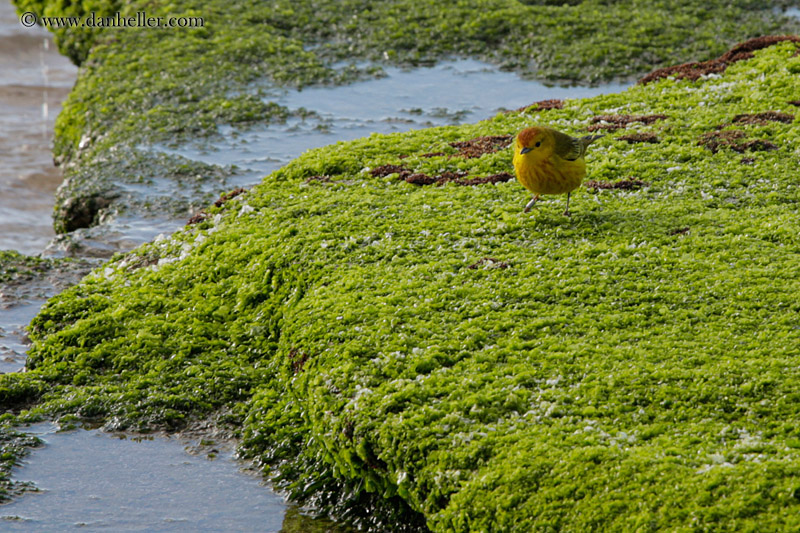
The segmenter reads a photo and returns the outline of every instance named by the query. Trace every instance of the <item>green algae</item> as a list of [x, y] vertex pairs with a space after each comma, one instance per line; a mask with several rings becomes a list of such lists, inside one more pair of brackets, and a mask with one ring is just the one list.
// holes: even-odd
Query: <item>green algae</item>
[[[592, 99], [565, 101], [562, 109], [503, 114], [477, 124], [374, 136], [307, 152], [248, 192], [210, 209], [206, 220], [115, 259], [49, 302], [31, 325], [32, 346], [27, 373], [0, 376], [0, 402], [23, 412], [6, 420], [49, 414], [97, 419], [114, 429], [179, 429], [193, 419], [226, 412], [219, 422], [238, 429], [243, 455], [259, 462], [278, 485], [297, 498], [374, 529], [402, 524], [414, 530], [421, 515], [433, 531], [694, 531], [795, 530], [800, 524], [800, 442], [797, 353], [800, 348], [800, 242], [797, 231], [798, 109], [789, 103], [799, 93], [797, 46], [788, 42], [756, 53], [756, 57], [696, 82], [667, 80]], [[632, 123], [616, 133], [656, 133], [660, 142], [631, 145], [610, 135], [596, 142], [586, 159], [591, 180], [640, 179], [648, 185], [639, 189], [584, 189], [573, 196], [572, 218], [561, 217], [561, 197], [543, 201], [530, 216], [520, 212], [528, 196], [516, 182], [471, 187], [411, 185], [394, 174], [375, 178], [369, 170], [389, 163], [427, 174], [460, 170], [475, 178], [510, 171], [510, 148], [471, 159], [425, 155], [437, 152], [455, 155], [449, 143], [490, 135], [509, 135], [535, 122], [576, 134], [586, 132], [598, 115], [667, 115], [652, 124]], [[770, 111], [795, 115], [794, 122], [735, 123], [748, 139], [768, 139], [778, 149], [743, 153], [703, 147], [703, 136], [743, 114]], [[365, 518], [357, 506], [378, 507]]]
[[[98, 173], [120, 146], [132, 151], [144, 144], [175, 143], [217, 135], [220, 124], [244, 127], [305, 116], [307, 110], [290, 110], [270, 100], [270, 89], [323, 83], [340, 84], [381, 73], [380, 64], [420, 65], [451, 56], [479, 57], [528, 76], [552, 80], [590, 83], [641, 74], [656, 66], [687, 60], [713, 57], [733, 43], [755, 35], [796, 30], [798, 24], [750, 1], [659, 2], [589, 0], [576, 5], [529, 5], [512, 0], [480, 0], [450, 4], [416, 0], [369, 2], [362, 0], [312, 2], [278, 1], [267, 3], [182, 0], [170, 3], [101, 1], [58, 3], [46, 0], [14, 0], [20, 12], [29, 11], [41, 17], [134, 15], [202, 17], [203, 25], [189, 28], [51, 27], [61, 51], [82, 67], [78, 80], [56, 123], [55, 159], [64, 166], [69, 195], [60, 195], [54, 213], [56, 231], [67, 232], [84, 226], [84, 218], [70, 219], [70, 202], [88, 206], [93, 214], [97, 203], [119, 213], [140, 208], [119, 196], [97, 197], [98, 181], [83, 175], [102, 176], [101, 191], [130, 181], [126, 172]], [[192, 211], [184, 199], [184, 212]], [[183, 197], [192, 193], [179, 188]], [[371, 66], [356, 66], [366, 60]]]
[[[154, 16], [187, 15], [204, 17], [203, 27], [161, 32], [132, 28], [53, 29], [61, 51], [86, 67], [57, 127], [56, 154], [69, 157], [85, 133], [124, 129], [120, 139], [161, 134], [161, 138], [214, 130], [216, 123], [246, 123], [285, 118], [287, 110], [246, 93], [253, 81], [266, 78], [279, 85], [302, 86], [314, 83], [344, 83], [371, 72], [352, 66], [336, 70], [329, 65], [334, 61], [366, 60], [404, 64], [430, 63], [449, 55], [470, 55], [502, 63], [508, 68], [541, 78], [587, 82], [639, 75], [659, 65], [717, 56], [731, 44], [758, 35], [796, 29], [796, 23], [750, 2], [658, 3], [587, 1], [578, 6], [528, 6], [512, 0], [480, 1], [449, 5], [413, 0], [368, 3], [361, 0], [317, 2], [241, 2], [235, 10], [226, 2], [174, 2], [169, 4], [101, 2], [62, 5], [41, 0], [17, 0], [18, 9], [48, 16], [146, 12]], [[137, 50], [135, 62], [129, 60], [125, 50]]]
[[[785, 24], [754, 2], [712, 2], [701, 5], [694, 2], [652, 2], [592, 0], [580, 2], [519, 2], [511, 0], [480, 0], [450, 4], [413, 0], [378, 2], [359, 0], [305, 4], [284, 0], [273, 3], [275, 7], [267, 20], [293, 38], [306, 39], [311, 36], [320, 47], [314, 50], [324, 58], [348, 59], [355, 55], [378, 61], [389, 61], [415, 65], [427, 63], [447, 54], [470, 54], [499, 64], [504, 68], [542, 79], [590, 82], [634, 75], [663, 63], [674, 63], [677, 57], [693, 58], [717, 55], [737, 41], [778, 29], [773, 24]], [[745, 35], [741, 30], [749, 26], [753, 33]]]
[[43, 301], [53, 295], [58, 289], [75, 283], [87, 273], [96, 265], [87, 260], [61, 259], [47, 259], [24, 255], [14, 251], [0, 250], [0, 297], [4, 309], [23, 303], [28, 303], [32, 300], [38, 300]]
[[13, 251], [5, 250], [0, 250], [0, 283], [6, 283], [19, 281], [19, 280], [36, 276], [47, 269], [49, 264], [48, 260], [38, 258], [24, 255]]
[[[225, 189], [237, 173], [237, 169], [206, 164], [179, 156], [120, 146], [114, 152], [114, 157], [103, 157], [96, 160], [90, 165], [81, 166], [72, 170], [70, 179], [66, 180], [56, 193], [56, 206], [54, 214], [54, 227], [58, 233], [66, 233], [93, 226], [105, 217], [116, 216], [130, 208], [144, 217], [189, 217], [190, 212], [210, 203], [217, 197], [216, 190]], [[109, 176], [125, 176], [125, 180], [109, 180]]]
[[[275, 480], [295, 497], [373, 528], [417, 528], [421, 511], [434, 530], [663, 529], [791, 529], [797, 497], [792, 352], [797, 346], [795, 194], [790, 169], [797, 166], [796, 123], [737, 126], [751, 140], [770, 139], [779, 149], [741, 155], [725, 149], [713, 154], [698, 144], [704, 135], [744, 112], [789, 111], [798, 62], [774, 51], [716, 80], [674, 83], [571, 104], [534, 117], [577, 134], [601, 113], [668, 114], [666, 122], [627, 129], [657, 135], [659, 143], [632, 146], [606, 138], [593, 149], [589, 169], [596, 180], [642, 179], [650, 185], [638, 191], [601, 190], [578, 195], [574, 218], [566, 221], [546, 201], [531, 219], [518, 214], [525, 196], [515, 183], [478, 187], [418, 187], [367, 172], [382, 164], [400, 164], [432, 176], [446, 169], [480, 177], [510, 170], [508, 149], [473, 160], [454, 158], [449, 142], [513, 133], [534, 118], [511, 115], [476, 125], [365, 139], [311, 152], [276, 173], [257, 190], [210, 212], [211, 218], [176, 236], [119, 258], [47, 306], [32, 325], [31, 372], [0, 378], [0, 404], [24, 418], [52, 413], [104, 421], [108, 429], [179, 429], [193, 419], [225, 411], [218, 423], [242, 428], [243, 453], [263, 463]], [[409, 65], [426, 64], [446, 55], [474, 55], [529, 75], [556, 80], [594, 81], [643, 73], [656, 65], [713, 57], [739, 39], [792, 27], [752, 2], [671, 3], [585, 2], [577, 6], [527, 5], [508, 1], [443, 4], [419, 2], [213, 3], [59, 4], [18, 0], [17, 6], [47, 15], [133, 13], [203, 15], [204, 27], [178, 31], [114, 30], [56, 31], [59, 47], [83, 67], [80, 78], [57, 123], [56, 155], [69, 177], [56, 209], [73, 199], [116, 199], [124, 187], [147, 185], [157, 175], [175, 176], [174, 200], [133, 207], [178, 213], [202, 176], [225, 188], [228, 171], [140, 151], [139, 146], [215, 135], [219, 126], [280, 122], [299, 113], [270, 102], [263, 80], [280, 87], [343, 82], [380, 71], [331, 67], [334, 61], [367, 60]], [[372, 519], [357, 513], [358, 505], [379, 510]], [[68, 217], [56, 216], [59, 230], [69, 230]]]
[[20, 460], [26, 456], [30, 449], [42, 445], [39, 438], [0, 426], [0, 505], [25, 492], [37, 490], [29, 482], [18, 482], [11, 479], [11, 470], [19, 464]]
[[301, 513], [299, 509], [295, 507], [290, 507], [287, 511], [281, 529], [281, 533], [351, 533], [353, 530], [324, 519], [313, 519]]

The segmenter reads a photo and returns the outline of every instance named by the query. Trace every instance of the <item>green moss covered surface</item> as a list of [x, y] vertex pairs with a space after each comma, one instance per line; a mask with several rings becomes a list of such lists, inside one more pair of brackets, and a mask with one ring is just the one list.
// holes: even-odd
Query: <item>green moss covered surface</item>
[[17, 253], [17, 252], [6, 250], [0, 250], [0, 283], [5, 284], [36, 276], [47, 270], [50, 265], [50, 261]]
[[[14, 251], [0, 250], [0, 310], [12, 308], [18, 305], [28, 305], [33, 301], [43, 301], [65, 287], [76, 283], [98, 263], [87, 260], [61, 259], [44, 259], [36, 257], [27, 256]], [[0, 324], [0, 335], [2, 332], [2, 324]], [[11, 318], [12, 322], [17, 319]]]
[[[352, 502], [389, 500], [396, 524], [421, 516], [433, 531], [792, 531], [800, 527], [800, 243], [798, 231], [800, 109], [791, 103], [800, 93], [800, 60], [795, 43], [782, 43], [697, 82], [664, 80], [618, 94], [564, 102], [563, 109], [504, 114], [477, 124], [371, 137], [307, 152], [252, 190], [210, 210], [206, 220], [114, 260], [48, 303], [30, 327], [34, 341], [27, 373], [0, 376], [0, 404], [24, 410], [6, 421], [47, 413], [102, 419], [112, 428], [180, 427], [192, 418], [218, 414], [221, 423], [240, 425], [244, 454], [260, 461], [277, 482], [296, 497], [345, 513]], [[389, 163], [430, 175], [461, 170], [476, 178], [510, 171], [509, 148], [474, 158], [451, 157], [450, 143], [487, 135], [508, 135], [534, 123], [584, 135], [601, 115], [666, 115], [648, 124], [633, 122], [594, 143], [587, 157], [589, 179], [611, 183], [632, 178], [644, 182], [642, 189], [582, 189], [572, 196], [572, 218], [562, 216], [564, 198], [547, 198], [529, 215], [521, 211], [529, 196], [516, 181], [480, 186], [412, 186], [395, 174], [376, 178], [370, 170]], [[654, 132], [659, 142], [631, 143], [616, 137]], [[731, 142], [710, 150], [708, 135]], [[736, 116], [772, 111], [761, 118]]]
[[[795, 31], [799, 25], [752, 0], [663, 2], [588, 0], [577, 5], [509, 0], [475, 0], [467, 2], [331, 0], [321, 1], [215, 1], [178, 0], [171, 2], [96, 0], [69, 2], [42, 0], [14, 0], [20, 12], [29, 11], [41, 17], [105, 17], [120, 12], [122, 16], [201, 17], [204, 25], [190, 28], [53, 28], [60, 50], [82, 66], [79, 79], [56, 124], [55, 156], [65, 167], [65, 176], [70, 184], [57, 198], [55, 228], [60, 233], [100, 221], [106, 213], [79, 223], [69, 216], [69, 201], [90, 202], [100, 190], [108, 201], [105, 210], [115, 214], [129, 209], [148, 217], [158, 216], [160, 205], [172, 195], [147, 194], [141, 201], [130, 201], [124, 191], [138, 188], [141, 179], [162, 178], [157, 161], [143, 175], [126, 173], [117, 149], [138, 150], [152, 143], [177, 143], [217, 134], [219, 124], [247, 125], [284, 121], [290, 116], [305, 116], [306, 110], [290, 110], [270, 100], [269, 87], [300, 87], [317, 83], [342, 83], [380, 73], [380, 64], [423, 64], [450, 56], [479, 57], [532, 77], [585, 83], [641, 75], [656, 66], [717, 56], [732, 44], [757, 35]], [[176, 179], [171, 184], [178, 198], [192, 193], [190, 187]], [[192, 211], [191, 202], [179, 202], [183, 217]], [[373, 66], [356, 66], [358, 61], [370, 61]]]
[[37, 437], [29, 435], [4, 427], [0, 427], [0, 504], [5, 503], [12, 498], [30, 490], [36, 490], [30, 482], [19, 482], [11, 479], [12, 469], [19, 464], [20, 459], [27, 455], [29, 449], [41, 445], [41, 441]]
[[167, 3], [102, 1], [74, 3], [50, 2], [46, 0], [15, 0], [18, 9], [42, 16], [105, 16], [119, 12], [128, 17], [143, 12], [150, 16], [203, 17], [203, 27], [177, 29], [111, 28], [53, 29], [62, 52], [84, 66], [76, 91], [71, 95], [57, 126], [57, 156], [71, 158], [83, 138], [111, 135], [116, 142], [145, 136], [171, 139], [215, 130], [219, 122], [240, 123], [285, 119], [289, 111], [252, 93], [252, 81], [266, 79], [278, 85], [301, 86], [319, 82], [341, 83], [374, 71], [351, 66], [332, 68], [333, 62], [361, 60], [407, 64], [431, 62], [448, 55], [481, 57], [534, 77], [588, 82], [640, 75], [659, 65], [716, 57], [738, 40], [796, 29], [797, 24], [749, 0], [699, 2], [686, 0], [668, 3], [592, 0], [573, 6], [528, 5], [512, 0], [478, 0], [451, 4], [418, 0], [385, 1], [249, 2], [194, 2], [189, 0]]

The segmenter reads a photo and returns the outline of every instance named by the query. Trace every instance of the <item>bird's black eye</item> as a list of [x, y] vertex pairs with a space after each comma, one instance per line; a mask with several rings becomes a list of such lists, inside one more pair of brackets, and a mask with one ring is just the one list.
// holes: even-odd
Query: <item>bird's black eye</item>
[[536, 147], [539, 147], [541, 145], [541, 141], [537, 141], [535, 144]]

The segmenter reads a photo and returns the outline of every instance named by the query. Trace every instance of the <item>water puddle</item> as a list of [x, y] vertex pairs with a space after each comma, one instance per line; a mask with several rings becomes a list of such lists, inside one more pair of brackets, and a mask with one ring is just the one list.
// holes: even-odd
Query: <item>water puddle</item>
[[105, 218], [100, 224], [54, 240], [44, 253], [49, 256], [78, 255], [108, 258], [113, 252], [124, 252], [163, 233], [168, 234], [177, 230], [195, 213], [213, 202], [220, 194], [240, 186], [249, 187], [309, 149], [368, 136], [373, 133], [390, 133], [476, 121], [493, 116], [499, 111], [519, 108], [541, 100], [585, 97], [624, 90], [630, 83], [616, 83], [595, 87], [559, 87], [523, 79], [516, 74], [498, 71], [496, 67], [476, 60], [462, 59], [416, 69], [386, 68], [384, 77], [362, 81], [343, 86], [325, 86], [294, 90], [258, 86], [252, 89], [266, 95], [265, 99], [281, 105], [297, 113], [284, 123], [273, 123], [246, 127], [220, 126], [216, 135], [182, 144], [140, 145], [136, 150], [154, 152], [163, 162], [165, 157], [216, 165], [197, 183], [182, 182], [154, 171], [143, 180], [133, 175], [130, 182], [117, 182], [119, 212]]
[[2, 162], [0, 171], [0, 249], [12, 249], [31, 255], [40, 252], [54, 235], [51, 217], [54, 193], [62, 179], [60, 171], [53, 165], [51, 153], [54, 121], [75, 80], [77, 68], [59, 54], [48, 31], [40, 27], [26, 28], [21, 25], [12, 5], [7, 2], [0, 2], [0, 151]]
[[[132, 214], [115, 217], [111, 223], [104, 224], [90, 228], [80, 229], [68, 234], [58, 236], [51, 241], [42, 253], [43, 257], [73, 257], [106, 259], [117, 253], [124, 253], [152, 240], [159, 234], [170, 235], [187, 223], [188, 217], [163, 217], [144, 218]], [[212, 203], [213, 199], [203, 204], [197, 204], [197, 210]]]
[[25, 364], [27, 350], [30, 344], [25, 329], [38, 312], [45, 300], [39, 299], [8, 307], [0, 307], [0, 374], [21, 371]]
[[[261, 484], [258, 476], [243, 473], [229, 450], [205, 447], [197, 456], [186, 452], [194, 443], [166, 437], [144, 438], [122, 437], [96, 430], [79, 429], [60, 433], [55, 425], [47, 423], [26, 428], [25, 432], [39, 436], [46, 445], [32, 450], [23, 467], [15, 470], [15, 479], [35, 482], [38, 492], [30, 493], [0, 508], [0, 528], [4, 531], [61, 531], [78, 528], [85, 531], [253, 531], [276, 532], [281, 530], [287, 505], [282, 498]], [[215, 459], [208, 453], [216, 451]]]
[[313, 116], [304, 119], [292, 118], [284, 124], [271, 124], [244, 130], [221, 126], [220, 137], [174, 148], [157, 145], [151, 149], [221, 166], [234, 165], [242, 170], [238, 185], [246, 186], [257, 182], [265, 175], [281, 167], [308, 149], [367, 136], [373, 133], [385, 134], [429, 127], [473, 122], [490, 117], [503, 110], [514, 109], [545, 99], [580, 98], [625, 90], [631, 83], [615, 83], [594, 87], [571, 87], [549, 86], [536, 81], [526, 80], [514, 73], [498, 71], [495, 66], [471, 58], [440, 63], [436, 66], [412, 69], [385, 68], [386, 76], [338, 87], [314, 87], [301, 90], [271, 90], [270, 100], [295, 111], [301, 108], [314, 112]]

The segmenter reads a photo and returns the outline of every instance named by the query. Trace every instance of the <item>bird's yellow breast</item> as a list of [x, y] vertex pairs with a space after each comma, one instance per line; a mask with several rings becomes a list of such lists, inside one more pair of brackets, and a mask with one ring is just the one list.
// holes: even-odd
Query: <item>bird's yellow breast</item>
[[536, 195], [547, 194], [562, 194], [573, 191], [579, 187], [586, 174], [585, 160], [582, 156], [573, 161], [563, 159], [551, 151], [538, 153], [533, 151], [525, 154], [520, 154], [520, 147], [516, 145], [514, 154], [513, 162], [519, 182], [527, 189]]

